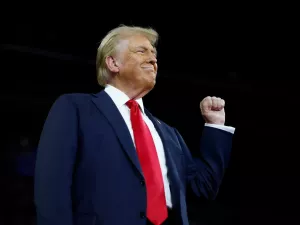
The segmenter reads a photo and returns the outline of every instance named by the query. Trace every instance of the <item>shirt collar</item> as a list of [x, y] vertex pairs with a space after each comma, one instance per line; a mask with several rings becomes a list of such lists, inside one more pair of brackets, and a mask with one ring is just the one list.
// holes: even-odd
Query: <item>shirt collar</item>
[[[126, 104], [126, 102], [130, 100], [130, 99], [125, 93], [111, 85], [106, 84], [104, 91], [109, 95], [115, 104], [118, 109], [120, 110], [121, 107]], [[136, 101], [139, 105], [142, 112], [144, 113], [144, 109], [143, 102], [142, 98], [140, 98], [136, 100]]]

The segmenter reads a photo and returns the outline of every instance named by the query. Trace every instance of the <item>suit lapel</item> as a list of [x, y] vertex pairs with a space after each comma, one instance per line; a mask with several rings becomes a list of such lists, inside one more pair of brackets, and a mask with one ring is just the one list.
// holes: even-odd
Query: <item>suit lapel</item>
[[105, 91], [102, 91], [97, 94], [96, 93], [96, 98], [93, 98], [93, 101], [97, 107], [103, 114], [107, 119], [113, 128], [122, 146], [128, 157], [140, 173], [143, 177], [143, 175], [134, 144], [127, 126], [122, 116], [110, 97], [109, 96]]
[[170, 144], [171, 142], [170, 138], [163, 129], [164, 129], [163, 124], [161, 124], [145, 107], [145, 112], [155, 127], [162, 141], [165, 153], [167, 168], [168, 166], [168, 176], [170, 184], [170, 187], [173, 205], [177, 205], [178, 201], [181, 201], [178, 197], [180, 192], [181, 187], [181, 183], [177, 169], [176, 165], [174, 161]]

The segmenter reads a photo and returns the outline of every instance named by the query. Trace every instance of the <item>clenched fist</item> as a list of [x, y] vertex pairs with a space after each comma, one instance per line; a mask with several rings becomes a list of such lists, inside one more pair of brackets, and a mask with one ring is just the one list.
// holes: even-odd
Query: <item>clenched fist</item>
[[200, 108], [202, 116], [206, 123], [222, 125], [226, 124], [225, 123], [225, 112], [224, 108], [225, 106], [225, 102], [223, 99], [213, 96], [214, 97], [206, 96], [200, 103]]

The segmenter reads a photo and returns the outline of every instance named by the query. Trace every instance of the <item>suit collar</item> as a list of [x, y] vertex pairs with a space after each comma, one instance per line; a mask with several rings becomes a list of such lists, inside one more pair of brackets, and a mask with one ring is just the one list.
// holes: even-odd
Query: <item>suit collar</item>
[[137, 169], [141, 175], [142, 177], [143, 175], [136, 151], [129, 131], [127, 126], [119, 111], [113, 101], [110, 97], [105, 91], [102, 91], [94, 95], [97, 97], [92, 99], [96, 106], [107, 119], [111, 125], [115, 132], [122, 146], [128, 157]]
[[[125, 94], [125, 93], [111, 85], [106, 85], [105, 89], [104, 90], [110, 97], [115, 104], [118, 109], [125, 104], [127, 104], [125, 103], [131, 99]], [[139, 105], [142, 112], [145, 113], [144, 111], [144, 107], [142, 98], [138, 99], [136, 101]]]

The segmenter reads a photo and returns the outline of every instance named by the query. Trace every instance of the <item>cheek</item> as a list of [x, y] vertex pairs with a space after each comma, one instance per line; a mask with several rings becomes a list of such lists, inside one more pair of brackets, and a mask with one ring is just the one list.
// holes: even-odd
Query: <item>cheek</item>
[[136, 70], [140, 68], [140, 63], [136, 60], [132, 58], [129, 60], [128, 59], [127, 66], [127, 67], [131, 69], [132, 70]]

